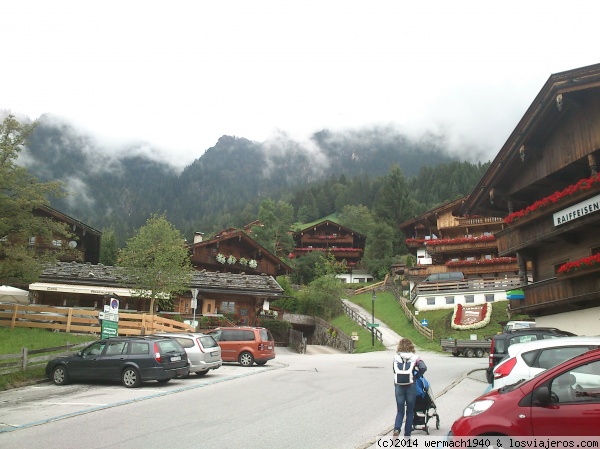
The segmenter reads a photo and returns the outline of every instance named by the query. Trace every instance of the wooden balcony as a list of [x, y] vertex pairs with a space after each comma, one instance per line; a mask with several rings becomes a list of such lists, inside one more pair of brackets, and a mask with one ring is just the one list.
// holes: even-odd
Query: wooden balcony
[[345, 236], [337, 235], [303, 235], [301, 239], [301, 245], [304, 246], [316, 245], [320, 246], [325, 245], [329, 245], [352, 244], [354, 241], [354, 237], [351, 235], [343, 235]]
[[503, 264], [479, 265], [461, 266], [449, 268], [449, 270], [462, 271], [465, 275], [474, 274], [506, 273], [512, 273], [517, 274], [519, 269], [517, 263], [505, 263]]
[[491, 249], [495, 251], [497, 247], [497, 243], [496, 239], [491, 241], [477, 241], [453, 244], [449, 243], [448, 244], [434, 245], [426, 245], [428, 253], [433, 254], [448, 253], [452, 253], [468, 251], [472, 252], [479, 250], [487, 250]]
[[530, 284], [522, 287], [525, 294], [525, 300], [510, 300], [511, 309], [516, 313], [522, 313], [538, 315], [578, 310], [588, 307], [590, 303], [597, 304], [600, 300], [600, 280], [599, 275], [600, 269], [582, 272], [566, 276], [556, 277]]
[[504, 223], [504, 219], [497, 217], [473, 217], [471, 218], [458, 218], [459, 226], [468, 226], [470, 227], [480, 225], [488, 225], [493, 224]]
[[485, 291], [504, 291], [520, 287], [520, 280], [516, 277], [508, 278], [496, 278], [476, 279], [458, 282], [448, 282], [426, 283], [419, 284], [412, 290], [411, 295], [412, 299], [419, 295], [436, 295], [450, 293], [455, 293], [468, 294], [472, 292]]

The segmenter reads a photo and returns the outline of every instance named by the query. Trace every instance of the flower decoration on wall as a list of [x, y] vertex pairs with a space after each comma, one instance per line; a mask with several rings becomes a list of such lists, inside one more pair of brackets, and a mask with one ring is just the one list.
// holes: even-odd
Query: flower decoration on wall
[[242, 266], [247, 266], [248, 264], [248, 259], [244, 258], [246, 257], [241, 257], [239, 260], [239, 264]]
[[236, 257], [232, 255], [229, 255], [227, 259], [227, 263], [230, 265], [234, 265], [237, 261]]
[[249, 260], [248, 265], [251, 268], [255, 269], [257, 266], [257, 261], [253, 259], [251, 260]]
[[600, 266], [600, 254], [596, 254], [591, 256], [585, 257], [578, 260], [572, 262], [568, 262], [560, 266], [558, 270], [557, 269], [557, 274], [563, 274], [572, 273], [577, 271]]
[[511, 264], [516, 263], [516, 258], [510, 257], [497, 257], [499, 258], [485, 259], [465, 260], [449, 261], [444, 264], [449, 267], [470, 266], [481, 266], [503, 264]]
[[445, 245], [449, 245], [467, 243], [483, 242], [494, 241], [496, 237], [493, 235], [485, 235], [477, 237], [470, 237], [447, 239], [435, 239], [427, 240], [424, 242], [426, 246]]
[[537, 201], [525, 208], [512, 213], [505, 217], [504, 221], [508, 224], [523, 218], [536, 211], [542, 209], [559, 202], [563, 199], [575, 195], [576, 193], [585, 191], [595, 187], [600, 186], [600, 174], [593, 177], [582, 179], [575, 184], [556, 192], [549, 196]]
[[220, 253], [215, 256], [215, 257], [218, 262], [222, 264], [225, 264], [226, 260], [226, 257], [222, 254]]

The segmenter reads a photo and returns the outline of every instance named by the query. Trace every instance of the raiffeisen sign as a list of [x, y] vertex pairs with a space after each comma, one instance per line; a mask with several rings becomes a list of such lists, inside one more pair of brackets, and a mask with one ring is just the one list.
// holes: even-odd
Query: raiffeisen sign
[[588, 199], [563, 210], [553, 214], [554, 225], [559, 226], [587, 215], [600, 211], [600, 195]]

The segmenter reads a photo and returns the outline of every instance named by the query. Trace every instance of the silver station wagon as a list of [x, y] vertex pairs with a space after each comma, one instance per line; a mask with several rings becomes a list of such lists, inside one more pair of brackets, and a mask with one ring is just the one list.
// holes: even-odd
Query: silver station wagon
[[221, 348], [212, 336], [201, 333], [195, 333], [175, 332], [173, 333], [158, 333], [154, 335], [169, 337], [174, 339], [183, 347], [187, 354], [190, 366], [190, 373], [194, 373], [199, 376], [205, 376], [210, 370], [217, 369], [222, 366], [221, 352]]

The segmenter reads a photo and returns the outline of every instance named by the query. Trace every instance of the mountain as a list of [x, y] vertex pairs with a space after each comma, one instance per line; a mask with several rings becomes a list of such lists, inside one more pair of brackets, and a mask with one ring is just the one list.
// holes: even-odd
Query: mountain
[[286, 138], [265, 142], [254, 142], [243, 138], [223, 136], [199, 158], [181, 171], [167, 162], [160, 161], [153, 149], [142, 143], [116, 147], [101, 143], [71, 125], [47, 115], [41, 117], [19, 161], [42, 180], [61, 180], [70, 194], [67, 198], [51, 200], [51, 206], [97, 229], [113, 226], [118, 235], [131, 235], [132, 231], [141, 226], [152, 213], [166, 213], [168, 219], [189, 237], [196, 230], [209, 232], [255, 219], [259, 202], [266, 198], [278, 199], [307, 184], [323, 181], [332, 176], [343, 176], [346, 180], [366, 175], [372, 179], [386, 174], [392, 164], [398, 164], [407, 178], [416, 177], [421, 169], [458, 160], [445, 150], [443, 138], [431, 134], [416, 141], [390, 128], [378, 128], [340, 133], [324, 130], [314, 134], [310, 143], [304, 145]]

